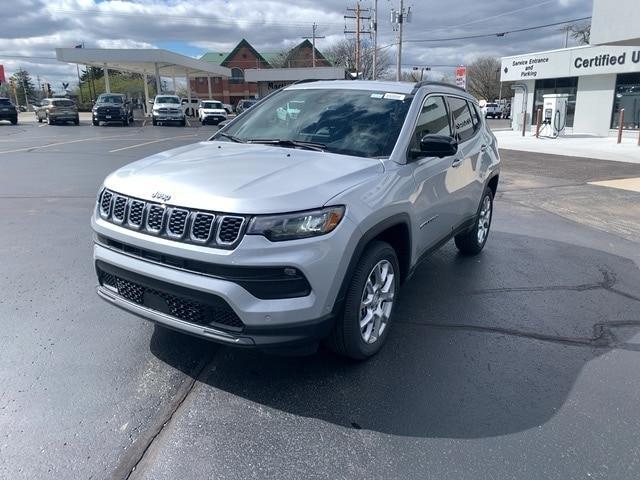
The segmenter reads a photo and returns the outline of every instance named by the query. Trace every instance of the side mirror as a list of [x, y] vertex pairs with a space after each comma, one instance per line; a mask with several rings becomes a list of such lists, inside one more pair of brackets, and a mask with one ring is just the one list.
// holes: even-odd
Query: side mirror
[[415, 158], [417, 153], [422, 157], [436, 157], [441, 158], [454, 155], [457, 153], [458, 147], [457, 141], [452, 137], [445, 135], [427, 134], [422, 137], [420, 141], [420, 152], [413, 152]]

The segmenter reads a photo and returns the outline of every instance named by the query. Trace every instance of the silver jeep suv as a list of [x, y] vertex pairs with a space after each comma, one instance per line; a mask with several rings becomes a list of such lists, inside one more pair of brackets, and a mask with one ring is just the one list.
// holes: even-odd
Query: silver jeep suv
[[[94, 260], [99, 282], [97, 293], [112, 304], [164, 326], [230, 345], [264, 348], [278, 347], [305, 348], [324, 340], [338, 353], [361, 360], [380, 350], [392, 324], [399, 291], [423, 257], [453, 237], [462, 254], [478, 254], [487, 242], [500, 165], [496, 140], [484, 122], [475, 99], [462, 90], [447, 84], [356, 81], [301, 82], [277, 91], [218, 131], [210, 140], [160, 153], [124, 167], [109, 175], [99, 193], [92, 222], [95, 234]], [[297, 115], [278, 114], [294, 103]]]

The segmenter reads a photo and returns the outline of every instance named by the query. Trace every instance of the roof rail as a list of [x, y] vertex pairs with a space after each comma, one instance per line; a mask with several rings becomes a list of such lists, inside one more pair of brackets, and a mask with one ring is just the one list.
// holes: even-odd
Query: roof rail
[[319, 81], [319, 79], [300, 79], [302, 80], [295, 81], [291, 84], [289, 85], [294, 85], [298, 84], [309, 83]]
[[416, 93], [418, 89], [424, 86], [443, 86], [464, 91], [465, 93], [469, 93], [465, 89], [456, 85], [444, 82], [430, 81], [424, 81], [416, 82], [412, 91], [412, 95]]

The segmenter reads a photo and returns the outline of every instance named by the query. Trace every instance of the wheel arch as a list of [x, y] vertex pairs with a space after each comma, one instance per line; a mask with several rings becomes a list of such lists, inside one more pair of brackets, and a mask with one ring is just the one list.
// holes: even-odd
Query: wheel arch
[[361, 237], [357, 243], [342, 281], [334, 307], [334, 314], [341, 310], [351, 278], [359, 260], [366, 248], [372, 241], [377, 240], [383, 241], [390, 244], [395, 250], [400, 266], [400, 277], [402, 282], [409, 276], [411, 265], [411, 224], [409, 215], [406, 213], [398, 213], [376, 224], [367, 230]]

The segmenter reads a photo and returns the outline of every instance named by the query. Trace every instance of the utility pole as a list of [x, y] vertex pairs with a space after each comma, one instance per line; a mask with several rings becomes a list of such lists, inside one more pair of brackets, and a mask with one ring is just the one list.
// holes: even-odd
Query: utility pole
[[377, 30], [378, 8], [378, 0], [374, 0], [374, 16], [372, 25], [373, 35], [373, 47], [372, 70], [372, 78], [374, 81], [377, 77]]
[[316, 35], [317, 25], [315, 22], [312, 27], [312, 35], [311, 37], [305, 36], [301, 38], [306, 39], [312, 38], [312, 67], [315, 68], [316, 66], [316, 52], [315, 41], [318, 37], [318, 39], [325, 38], [324, 36], [318, 36]]
[[362, 13], [366, 13], [370, 10], [360, 8], [360, 2], [358, 1], [355, 8], [347, 8], [347, 11], [354, 12], [355, 16], [344, 16], [345, 19], [356, 19], [356, 27], [355, 31], [349, 31], [345, 29], [344, 34], [356, 34], [355, 51], [355, 65], [356, 79], [359, 75], [361, 61], [360, 34], [371, 34], [371, 30], [361, 30], [361, 20], [369, 20], [372, 18], [368, 16], [362, 16]]
[[410, 16], [411, 7], [409, 6], [405, 13], [404, 0], [400, 0], [398, 11], [392, 9], [392, 23], [398, 27], [394, 26], [394, 30], [397, 28], [398, 34], [398, 43], [396, 67], [396, 81], [401, 81], [401, 62], [402, 50], [403, 28], [404, 22], [409, 23], [411, 19]]

